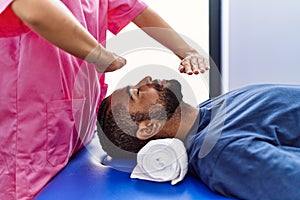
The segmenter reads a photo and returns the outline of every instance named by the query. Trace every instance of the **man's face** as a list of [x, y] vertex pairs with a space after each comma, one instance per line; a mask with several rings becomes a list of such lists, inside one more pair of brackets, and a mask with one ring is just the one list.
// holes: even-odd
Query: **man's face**
[[178, 106], [181, 101], [182, 101], [181, 86], [179, 82], [175, 80], [153, 80], [148, 76], [143, 79], [135, 86], [128, 86], [124, 88], [115, 91], [111, 96], [112, 108], [117, 104], [121, 104], [128, 108], [129, 113], [148, 113], [152, 110], [154, 105], [158, 105], [162, 106], [165, 110], [167, 115], [173, 113]]

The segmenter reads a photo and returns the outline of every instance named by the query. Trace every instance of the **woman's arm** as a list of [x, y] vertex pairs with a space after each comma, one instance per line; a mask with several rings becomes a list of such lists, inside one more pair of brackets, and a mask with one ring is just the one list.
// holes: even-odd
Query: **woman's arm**
[[96, 64], [98, 72], [113, 71], [122, 67], [126, 63], [125, 59], [119, 57], [108, 51], [102, 46], [98, 42], [77, 20], [74, 16], [62, 2], [58, 0], [15, 0], [12, 4], [12, 8], [15, 13], [27, 26], [53, 44], [69, 53], [82, 59], [86, 59], [87, 61]]
[[196, 50], [191, 47], [181, 38], [179, 34], [174, 31], [171, 26], [164, 21], [155, 11], [148, 7], [138, 16], [132, 21], [149, 35], [153, 38], [172, 51], [182, 60], [180, 64], [179, 71], [184, 72], [188, 74], [198, 74], [199, 72], [203, 73], [209, 69], [208, 59], [200, 55]]

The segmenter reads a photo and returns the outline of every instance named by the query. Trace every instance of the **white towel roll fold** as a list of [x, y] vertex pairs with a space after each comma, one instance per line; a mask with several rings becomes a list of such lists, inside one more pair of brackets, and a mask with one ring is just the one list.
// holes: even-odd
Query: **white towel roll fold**
[[153, 140], [148, 143], [138, 152], [137, 159], [137, 165], [133, 170], [131, 174], [131, 178], [135, 178], [159, 182], [171, 181], [171, 184], [174, 185], [184, 179], [187, 172], [188, 159], [185, 147], [182, 141], [178, 139], [174, 138], [167, 138], [163, 139], [159, 139]]

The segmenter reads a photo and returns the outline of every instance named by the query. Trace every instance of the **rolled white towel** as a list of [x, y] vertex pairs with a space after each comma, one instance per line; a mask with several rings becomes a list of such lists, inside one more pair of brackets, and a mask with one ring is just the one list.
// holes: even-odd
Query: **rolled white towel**
[[187, 172], [188, 159], [185, 147], [182, 141], [178, 139], [174, 138], [167, 138], [161, 139], [152, 140], [145, 145], [137, 154], [137, 165], [133, 170], [130, 177], [145, 180], [160, 182], [171, 181], [171, 184], [174, 185], [184, 179]]

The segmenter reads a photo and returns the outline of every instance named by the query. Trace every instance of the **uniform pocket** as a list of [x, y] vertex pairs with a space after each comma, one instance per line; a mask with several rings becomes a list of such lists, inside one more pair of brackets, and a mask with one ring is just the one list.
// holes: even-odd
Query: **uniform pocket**
[[47, 159], [50, 164], [54, 166], [60, 164], [64, 164], [71, 155], [74, 147], [77, 141], [77, 132], [76, 128], [81, 121], [82, 112], [84, 103], [84, 99], [74, 99], [70, 100], [64, 100], [54, 101], [47, 103]]

